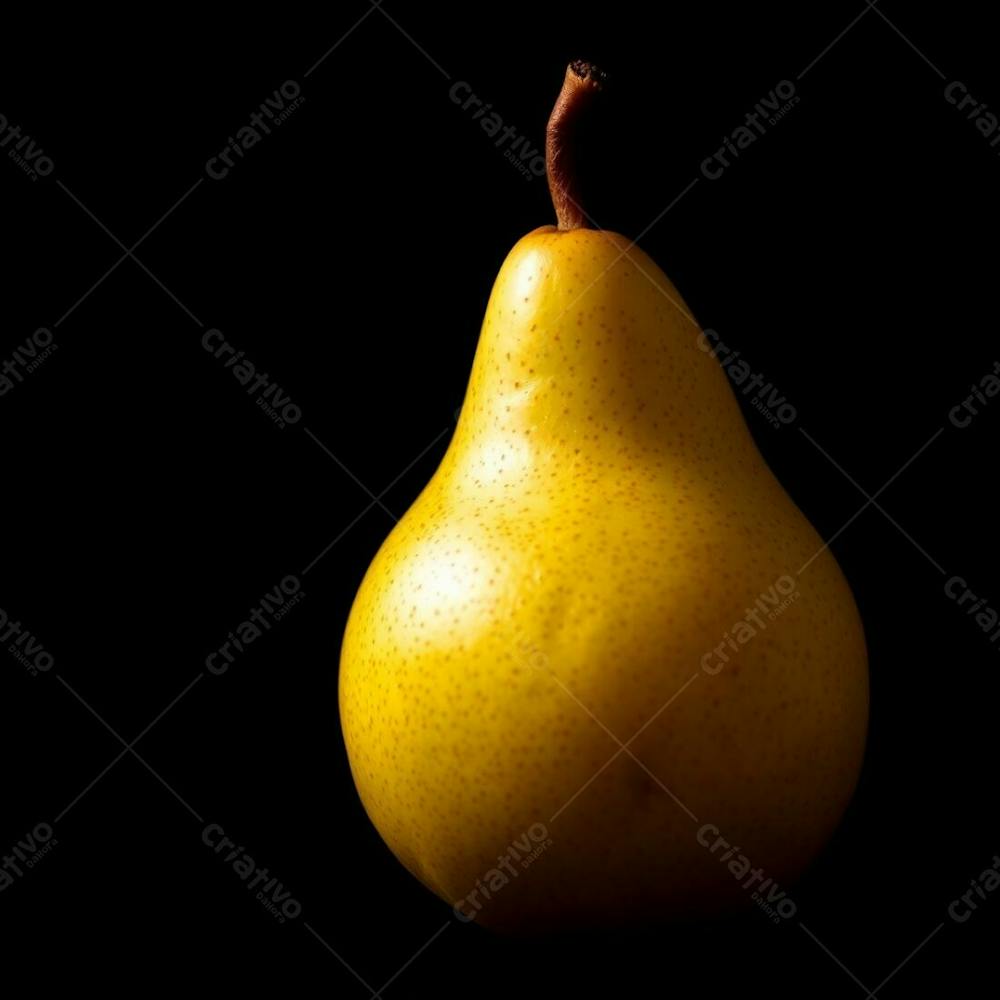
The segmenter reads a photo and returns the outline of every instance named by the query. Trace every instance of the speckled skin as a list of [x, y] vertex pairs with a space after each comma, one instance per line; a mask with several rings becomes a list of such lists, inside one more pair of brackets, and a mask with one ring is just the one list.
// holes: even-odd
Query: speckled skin
[[[403, 865], [443, 899], [486, 925], [519, 931], [707, 912], [750, 896], [720, 857], [698, 842], [721, 836], [785, 888], [828, 838], [853, 792], [863, 753], [869, 700], [863, 631], [848, 586], [829, 551], [772, 475], [755, 447], [720, 364], [703, 349], [677, 290], [647, 256], [614, 233], [542, 228], [521, 239], [504, 263], [489, 302], [466, 399], [454, 440], [430, 483], [381, 548], [356, 596], [343, 645], [340, 679], [341, 720], [354, 778], [370, 818]], [[538, 822], [552, 843], [505, 884], [496, 878], [497, 858]], [[781, 578], [797, 587], [792, 603], [758, 628], [746, 611]], [[723, 663], [716, 649], [738, 631], [741, 640]], [[628, 748], [649, 771], [618, 749], [643, 729]]]

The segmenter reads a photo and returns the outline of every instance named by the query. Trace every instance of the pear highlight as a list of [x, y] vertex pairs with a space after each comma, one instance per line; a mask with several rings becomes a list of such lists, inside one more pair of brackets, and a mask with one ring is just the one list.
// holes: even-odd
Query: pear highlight
[[854, 790], [864, 750], [868, 709], [867, 661], [862, 627], [850, 590], [831, 553], [768, 469], [750, 435], [724, 372], [699, 341], [701, 333], [678, 291], [650, 258], [623, 236], [590, 228], [574, 194], [573, 124], [604, 80], [587, 64], [573, 63], [549, 125], [547, 153], [558, 227], [541, 227], [518, 241], [501, 268], [489, 300], [461, 418], [440, 468], [376, 555], [356, 597], [343, 642], [339, 687], [341, 720], [352, 773], [370, 819], [398, 859], [462, 919], [509, 931], [534, 932], [694, 916], [756, 901], [774, 920], [787, 915], [789, 885], [830, 838]]

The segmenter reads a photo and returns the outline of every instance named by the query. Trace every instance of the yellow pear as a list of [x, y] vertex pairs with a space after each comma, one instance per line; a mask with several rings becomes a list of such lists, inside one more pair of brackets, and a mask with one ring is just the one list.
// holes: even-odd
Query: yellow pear
[[586, 64], [572, 64], [549, 126], [546, 156], [559, 226], [539, 228], [519, 241], [503, 265], [491, 294], [458, 428], [438, 471], [381, 547], [356, 597], [342, 648], [339, 709], [356, 788], [374, 825], [400, 861], [463, 919], [518, 932], [707, 914], [744, 899], [776, 921], [795, 914], [792, 879], [815, 856], [836, 826], [854, 789], [864, 749], [868, 702], [866, 651], [858, 610], [833, 556], [769, 470], [751, 439], [729, 383], [677, 290], [651, 259], [623, 236], [588, 228], [576, 201], [571, 155], [575, 123], [603, 78]]

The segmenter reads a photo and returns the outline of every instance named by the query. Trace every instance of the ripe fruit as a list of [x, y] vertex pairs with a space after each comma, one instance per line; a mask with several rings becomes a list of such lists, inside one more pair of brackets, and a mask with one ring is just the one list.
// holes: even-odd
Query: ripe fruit
[[559, 224], [524, 236], [504, 262], [490, 299], [459, 425], [438, 471], [381, 548], [356, 597], [343, 645], [339, 702], [352, 771], [369, 816], [401, 862], [463, 917], [514, 930], [610, 923], [715, 910], [742, 895], [741, 858], [781, 887], [815, 855], [836, 825], [854, 788], [863, 751], [867, 713], [866, 657], [862, 629], [850, 591], [831, 554], [767, 468], [750, 436], [726, 378], [709, 353], [677, 290], [649, 258], [622, 236], [587, 228], [573, 196], [572, 125], [600, 84], [590, 67], [573, 64], [550, 122], [547, 154]]

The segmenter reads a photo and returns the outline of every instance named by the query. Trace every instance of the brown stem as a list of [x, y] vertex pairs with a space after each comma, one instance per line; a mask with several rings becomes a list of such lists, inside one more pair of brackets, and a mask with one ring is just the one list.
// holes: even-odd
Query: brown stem
[[600, 69], [587, 62], [575, 61], [568, 66], [562, 88], [548, 122], [546, 137], [546, 165], [551, 196], [555, 208], [559, 231], [590, 227], [580, 202], [577, 169], [577, 140], [580, 121], [586, 114], [595, 97], [601, 90], [606, 77]]

